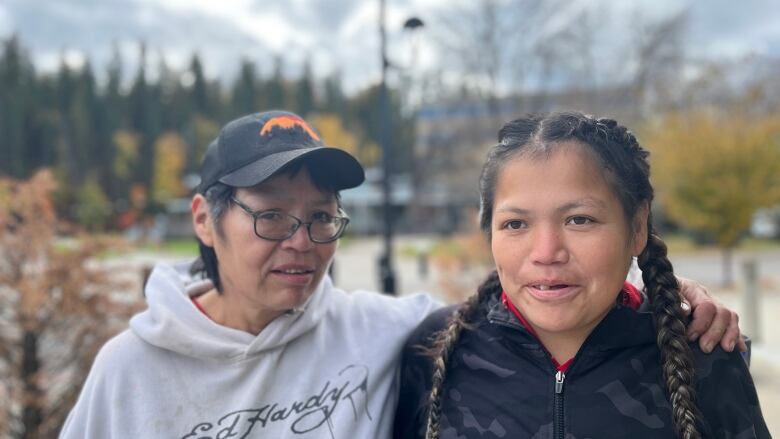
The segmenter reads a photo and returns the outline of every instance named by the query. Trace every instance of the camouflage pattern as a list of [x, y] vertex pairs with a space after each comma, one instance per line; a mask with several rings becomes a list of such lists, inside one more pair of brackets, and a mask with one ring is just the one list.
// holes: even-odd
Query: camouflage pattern
[[[527, 438], [540, 439], [553, 438], [554, 400], [556, 369], [546, 350], [496, 298], [483, 305], [473, 330], [464, 330], [450, 361], [443, 389], [440, 438], [447, 439]], [[675, 438], [670, 407], [663, 382], [651, 313], [618, 306], [609, 313], [588, 338], [567, 370], [563, 390], [563, 436], [568, 439], [641, 438]], [[754, 386], [746, 365], [739, 354], [717, 350], [711, 355], [704, 354], [692, 343], [696, 359], [697, 403], [707, 424], [700, 427], [705, 438], [771, 438], [763, 420]], [[409, 340], [405, 349], [401, 377], [401, 393], [395, 423], [395, 439], [424, 438], [427, 415], [427, 401], [433, 367], [430, 356], [421, 348], [429, 345], [433, 334], [444, 327], [453, 307], [437, 311], [423, 322]]]

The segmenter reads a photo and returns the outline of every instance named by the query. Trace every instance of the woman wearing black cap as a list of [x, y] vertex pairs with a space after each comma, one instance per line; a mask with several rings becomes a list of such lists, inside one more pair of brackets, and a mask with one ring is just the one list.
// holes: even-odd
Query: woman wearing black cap
[[397, 394], [399, 355], [404, 341], [416, 324], [436, 306], [428, 296], [418, 295], [397, 299], [368, 292], [346, 293], [334, 287], [325, 274], [349, 220], [340, 208], [339, 191], [363, 183], [363, 167], [348, 153], [324, 146], [315, 131], [297, 115], [284, 112], [267, 112], [243, 117], [226, 125], [208, 149], [201, 171], [202, 182], [192, 201], [193, 222], [200, 246], [201, 258], [194, 268], [204, 276], [191, 276], [192, 264], [156, 266], [145, 289], [149, 307], [131, 320], [129, 329], [106, 344], [99, 354], [78, 401], [62, 430], [61, 437], [72, 438], [375, 438], [390, 437]]

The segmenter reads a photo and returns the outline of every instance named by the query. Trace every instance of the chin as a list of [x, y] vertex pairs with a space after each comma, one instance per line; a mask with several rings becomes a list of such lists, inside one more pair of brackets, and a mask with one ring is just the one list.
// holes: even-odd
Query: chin
[[569, 331], [577, 327], [578, 321], [570, 317], [564, 316], [551, 316], [550, 313], [540, 316], [541, 318], [531, 320], [529, 319], [530, 322], [539, 329], [546, 332], [553, 333], [564, 332]]
[[303, 305], [309, 298], [313, 293], [315, 287], [303, 287], [305, 288], [286, 289], [283, 294], [286, 296], [284, 300], [284, 308], [289, 309], [297, 308]]

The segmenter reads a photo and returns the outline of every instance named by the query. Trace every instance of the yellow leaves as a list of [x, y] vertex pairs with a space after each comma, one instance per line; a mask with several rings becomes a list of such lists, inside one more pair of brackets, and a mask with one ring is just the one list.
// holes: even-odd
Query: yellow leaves
[[655, 181], [660, 201], [671, 218], [685, 226], [708, 233], [723, 247], [732, 247], [748, 229], [753, 215], [757, 209], [780, 203], [780, 119], [773, 117], [749, 117], [744, 114], [723, 114], [700, 111], [668, 115], [647, 126], [644, 144], [652, 153]]
[[343, 121], [338, 115], [326, 113], [310, 118], [312, 124], [319, 132], [322, 139], [325, 144], [344, 150], [356, 157], [365, 166], [371, 166], [377, 163], [380, 157], [380, 148], [373, 142], [361, 141], [361, 136], [355, 135], [344, 127]]
[[113, 172], [119, 179], [127, 181], [132, 177], [133, 169], [137, 161], [139, 146], [139, 139], [136, 134], [129, 132], [120, 130], [115, 133], [113, 138], [116, 148], [116, 156], [112, 166]]
[[311, 118], [311, 123], [319, 132], [320, 136], [326, 144], [342, 149], [353, 155], [358, 155], [358, 139], [351, 133], [344, 128], [342, 119], [338, 115], [326, 113]]
[[74, 206], [75, 214], [78, 224], [82, 226], [89, 231], [103, 231], [104, 227], [112, 213], [112, 205], [110, 201], [97, 180], [93, 177], [88, 177], [76, 192], [76, 205]]
[[210, 142], [217, 137], [221, 126], [212, 120], [199, 115], [194, 117], [193, 128], [195, 150], [193, 153], [199, 160], [204, 154]]
[[186, 194], [186, 189], [182, 182], [183, 172], [185, 164], [186, 145], [181, 137], [175, 132], [167, 132], [159, 137], [154, 145], [155, 156], [154, 167], [153, 198], [160, 203]]
[[368, 167], [377, 165], [381, 157], [381, 148], [377, 143], [373, 142], [367, 142], [361, 149], [360, 154], [357, 156], [359, 160], [363, 165]]

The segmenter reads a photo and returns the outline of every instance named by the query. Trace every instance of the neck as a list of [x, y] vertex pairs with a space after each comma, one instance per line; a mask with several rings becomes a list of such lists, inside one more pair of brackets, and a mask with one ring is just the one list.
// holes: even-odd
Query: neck
[[608, 309], [606, 312], [594, 321], [582, 326], [576, 327], [566, 331], [548, 331], [531, 324], [538, 338], [551, 355], [561, 364], [567, 361], [575, 356], [585, 341], [595, 328], [603, 319], [609, 311]]
[[223, 326], [246, 332], [257, 336], [268, 324], [282, 313], [277, 312], [269, 312], [268, 310], [251, 308], [244, 305], [235, 300], [231, 300], [225, 293], [219, 294], [214, 288], [198, 298], [199, 303], [213, 321]]
[[562, 364], [574, 357], [581, 347], [590, 332], [584, 334], [564, 333], [548, 333], [535, 328], [538, 338], [550, 354], [558, 363]]

